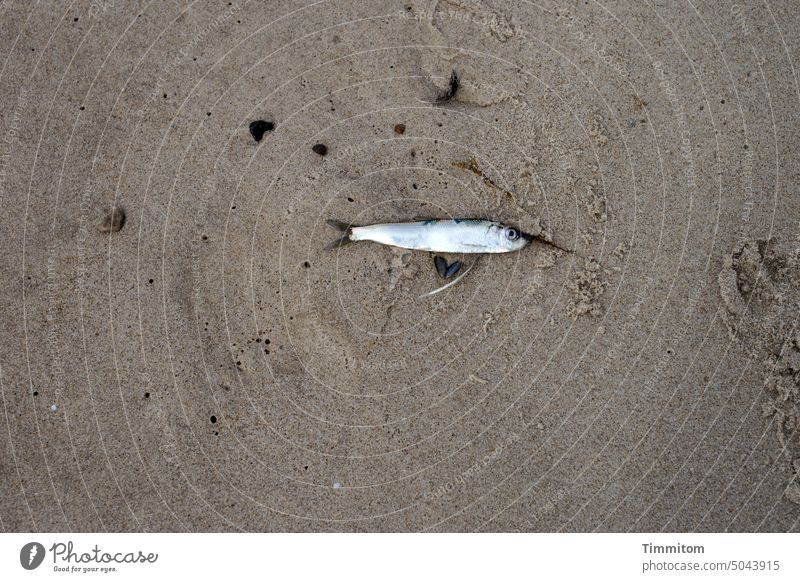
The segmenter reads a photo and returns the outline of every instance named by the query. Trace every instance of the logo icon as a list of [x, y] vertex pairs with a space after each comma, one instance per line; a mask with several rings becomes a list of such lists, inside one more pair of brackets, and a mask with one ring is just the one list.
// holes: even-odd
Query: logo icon
[[43, 562], [45, 555], [45, 549], [43, 545], [37, 542], [29, 542], [23, 546], [20, 552], [20, 562], [23, 568], [27, 570], [32, 570], [38, 567]]

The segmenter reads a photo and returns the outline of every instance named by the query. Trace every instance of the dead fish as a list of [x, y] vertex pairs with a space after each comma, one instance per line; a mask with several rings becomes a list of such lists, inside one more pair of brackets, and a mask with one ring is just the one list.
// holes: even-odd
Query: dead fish
[[334, 248], [357, 241], [370, 241], [402, 248], [444, 253], [504, 253], [517, 251], [527, 246], [534, 238], [513, 227], [498, 222], [481, 219], [432, 219], [418, 222], [376, 224], [367, 226], [355, 226], [329, 219], [326, 223], [345, 234], [326, 248]]

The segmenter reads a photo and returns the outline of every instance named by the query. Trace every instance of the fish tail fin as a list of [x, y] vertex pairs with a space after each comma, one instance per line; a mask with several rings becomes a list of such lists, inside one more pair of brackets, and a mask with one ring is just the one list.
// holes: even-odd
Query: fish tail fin
[[341, 246], [355, 242], [351, 239], [352, 229], [352, 225], [333, 219], [329, 219], [325, 222], [330, 226], [338, 230], [339, 232], [344, 233], [342, 237], [333, 241], [325, 247], [327, 250], [335, 249]]
[[338, 230], [343, 233], [349, 233], [352, 227], [352, 225], [333, 219], [326, 220], [326, 224]]

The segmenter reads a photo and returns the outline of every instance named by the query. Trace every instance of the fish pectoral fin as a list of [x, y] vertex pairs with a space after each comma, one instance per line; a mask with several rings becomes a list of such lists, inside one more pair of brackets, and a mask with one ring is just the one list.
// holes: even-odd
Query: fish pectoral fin
[[448, 268], [447, 260], [437, 254], [434, 258], [434, 265], [439, 276], [446, 279], [446, 275]]
[[445, 273], [444, 278], [450, 278], [460, 271], [463, 265], [461, 261], [455, 261], [448, 266]]
[[434, 258], [434, 265], [439, 276], [446, 279], [450, 278], [460, 271], [463, 265], [461, 261], [457, 260], [449, 264], [445, 258], [437, 254]]

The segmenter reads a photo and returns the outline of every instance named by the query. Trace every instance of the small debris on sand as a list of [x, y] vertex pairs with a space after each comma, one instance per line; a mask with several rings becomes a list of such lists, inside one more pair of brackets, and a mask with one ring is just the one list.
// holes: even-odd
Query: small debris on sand
[[572, 304], [569, 311], [571, 315], [576, 316], [588, 315], [593, 316], [599, 315], [601, 308], [599, 301], [606, 287], [606, 282], [600, 278], [601, 272], [600, 264], [592, 257], [584, 259], [584, 267], [578, 272], [573, 280], [569, 283], [568, 287], [572, 294]]
[[604, 118], [599, 115], [592, 118], [589, 130], [589, 135], [597, 145], [602, 146], [606, 145], [608, 142], [608, 137], [604, 125]]
[[639, 96], [634, 94], [630, 96], [633, 102], [633, 108], [636, 113], [640, 113], [642, 109], [648, 105], [648, 103], [640, 98]]
[[274, 122], [262, 120], [257, 120], [250, 123], [249, 130], [251, 134], [256, 142], [260, 142], [266, 132], [273, 131], [275, 126]]
[[501, 187], [491, 178], [487, 176], [479, 166], [477, 161], [474, 157], [464, 161], [451, 163], [452, 167], [469, 171], [482, 180], [485, 185], [504, 195], [508, 198], [516, 203], [516, 198], [513, 193], [506, 189]]
[[437, 104], [442, 104], [448, 102], [453, 99], [460, 85], [460, 82], [457, 74], [455, 70], [453, 70], [449, 79], [447, 88], [436, 97], [435, 102]]
[[327, 146], [321, 143], [318, 143], [313, 146], [312, 147], [312, 151], [317, 154], [321, 156], [325, 156], [327, 154], [328, 150]]
[[125, 210], [119, 207], [116, 207], [107, 213], [98, 229], [103, 233], [116, 232], [120, 231], [124, 225], [126, 217]]
[[590, 215], [595, 223], [604, 223], [607, 219], [607, 203], [605, 195], [602, 189], [598, 190], [596, 180], [591, 180], [586, 189], [586, 201], [585, 203], [587, 211]]
[[622, 242], [615, 249], [612, 254], [618, 259], [622, 260], [628, 252], [629, 248], [626, 243]]

